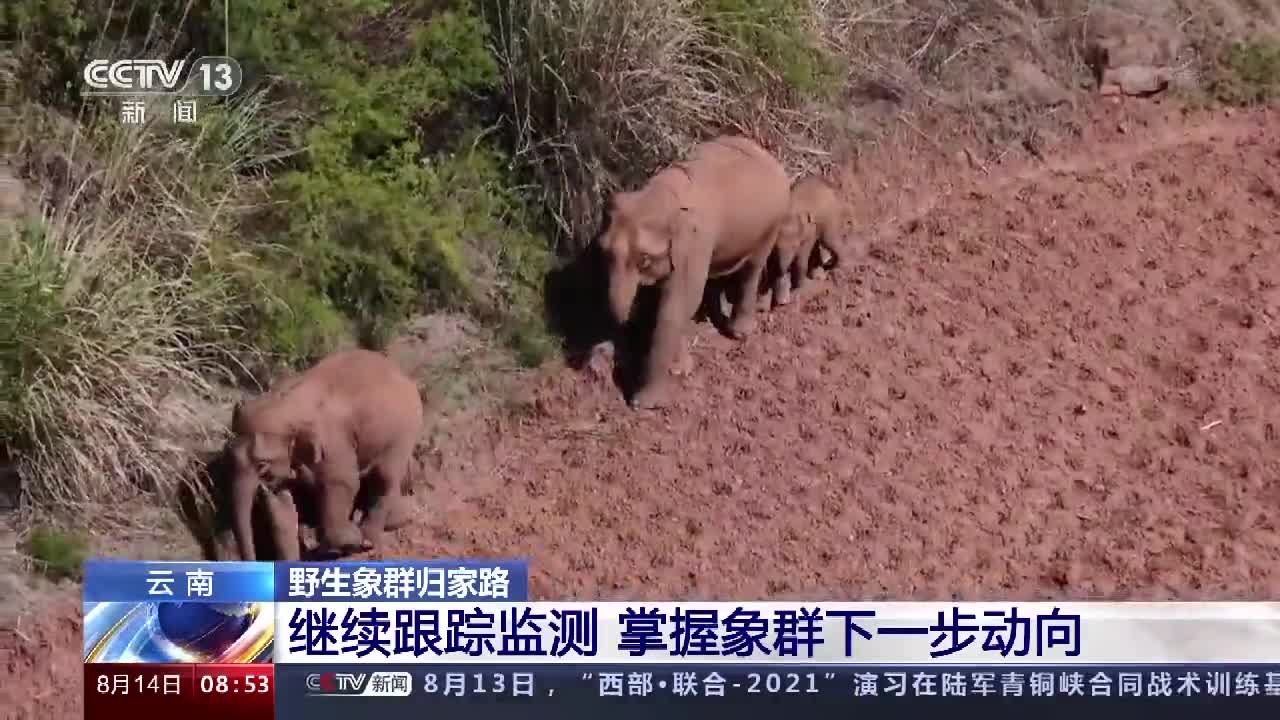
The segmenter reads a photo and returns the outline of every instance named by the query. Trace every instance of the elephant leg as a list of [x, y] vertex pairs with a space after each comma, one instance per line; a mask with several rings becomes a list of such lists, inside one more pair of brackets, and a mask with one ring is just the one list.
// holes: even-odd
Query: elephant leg
[[367, 548], [360, 530], [352, 520], [352, 514], [359, 485], [359, 473], [354, 451], [350, 448], [331, 448], [317, 477], [316, 488], [319, 506], [320, 522], [319, 534], [321, 547], [344, 554]]
[[370, 503], [369, 508], [362, 522], [362, 528], [365, 539], [375, 546], [380, 546], [384, 530], [392, 529], [390, 521], [393, 508], [403, 502], [402, 492], [412, 459], [415, 442], [411, 440], [388, 450], [373, 468], [374, 472], [370, 473], [369, 482], [377, 484], [370, 487]]
[[694, 360], [689, 342], [681, 342], [679, 346], [679, 350], [677, 358], [671, 372], [677, 376], [685, 376], [691, 374], [694, 368]]
[[215, 534], [211, 544], [212, 548], [212, 560], [217, 561], [233, 561], [240, 560], [234, 533], [231, 529], [227, 529], [218, 532]]
[[259, 477], [255, 472], [244, 445], [238, 443], [232, 451], [235, 461], [235, 473], [232, 481], [231, 494], [233, 531], [241, 560], [249, 562], [257, 560], [253, 522], [255, 500], [259, 492], [264, 490]]
[[813, 256], [817, 248], [818, 244], [816, 235], [811, 235], [804, 240], [800, 247], [792, 276], [795, 291], [800, 291], [804, 286], [807, 280], [813, 277], [811, 271]]
[[669, 400], [671, 381], [669, 373], [692, 318], [693, 312], [706, 287], [709, 270], [711, 250], [707, 249], [691, 259], [686, 273], [669, 278], [662, 288], [657, 321], [642, 383], [629, 401], [633, 409], [653, 409], [665, 405]]
[[[793, 288], [798, 291], [802, 286], [806, 276], [809, 272], [808, 264], [809, 260], [808, 256], [802, 256], [798, 254], [789, 271]], [[810, 279], [813, 276], [809, 275]]]
[[794, 246], [785, 248], [780, 246], [777, 253], [778, 261], [778, 271], [773, 284], [773, 303], [777, 306], [784, 306], [790, 303], [793, 268], [796, 257], [796, 250]]
[[390, 497], [386, 501], [391, 504], [387, 515], [386, 530], [397, 530], [408, 525], [413, 519], [412, 505], [404, 494]]
[[769, 258], [775, 248], [775, 241], [770, 230], [771, 236], [746, 263], [742, 270], [740, 291], [738, 301], [734, 306], [729, 327], [731, 335], [736, 339], [742, 339], [751, 334], [757, 325], [756, 313], [758, 300], [758, 289]]

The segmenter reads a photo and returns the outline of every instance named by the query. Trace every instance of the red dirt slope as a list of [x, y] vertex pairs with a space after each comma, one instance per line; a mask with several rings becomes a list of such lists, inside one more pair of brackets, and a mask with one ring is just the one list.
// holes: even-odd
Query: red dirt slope
[[601, 374], [557, 373], [538, 392], [537, 413], [469, 443], [475, 454], [448, 461], [429, 499], [427, 527], [403, 532], [392, 556], [530, 556], [540, 598], [966, 597], [1255, 598], [1280, 596], [1280, 151], [1280, 123], [1275, 112], [1112, 132], [1124, 110], [1102, 109], [1086, 154], [952, 192], [915, 219], [890, 222], [873, 235], [870, 257], [852, 263], [804, 301], [772, 313], [760, 333], [741, 347], [703, 327], [679, 404], [664, 414], [631, 414]]

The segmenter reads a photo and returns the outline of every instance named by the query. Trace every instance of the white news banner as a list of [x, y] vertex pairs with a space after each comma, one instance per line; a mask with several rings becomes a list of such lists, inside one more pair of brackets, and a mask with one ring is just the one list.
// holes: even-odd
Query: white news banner
[[[1138, 603], [1070, 602], [888, 602], [882, 603], [796, 602], [555, 602], [509, 603], [310, 602], [276, 604], [275, 661], [280, 663], [459, 664], [679, 664], [1018, 665], [1280, 663], [1280, 603], [1246, 602], [1160, 602]], [[724, 648], [743, 639], [731, 620], [740, 608], [768, 621], [751, 626], [765, 653], [756, 648], [749, 654], [680, 655], [680, 645]], [[806, 637], [808, 633], [779, 618], [820, 609], [812, 658], [803, 642], [795, 656], [780, 656], [774, 646], [780, 635]], [[520, 628], [521, 635], [540, 635], [542, 655], [513, 655], [500, 653], [511, 620], [527, 610], [544, 618]], [[662, 620], [629, 625], [666, 647], [635, 656], [626, 649], [637, 644], [637, 634], [623, 636], [627, 611], [662, 614]], [[458, 642], [475, 642], [477, 636], [491, 636], [493, 650], [476, 655], [447, 650], [451, 631]], [[588, 613], [596, 611], [595, 633], [551, 621], [558, 613]], [[549, 654], [552, 647], [570, 640], [579, 646], [594, 642], [595, 655], [572, 652], [559, 657]], [[483, 620], [452, 628], [449, 621], [450, 611], [492, 615], [492, 624]], [[687, 618], [701, 618], [699, 640], [672, 619], [678, 611]], [[443, 652], [425, 651], [420, 656], [403, 648], [430, 641]], [[374, 608], [381, 617], [376, 623], [366, 620]], [[1011, 651], [1003, 655], [997, 647], [1006, 642]], [[1077, 635], [1071, 616], [1080, 616]], [[318, 654], [320, 646], [337, 654]]]

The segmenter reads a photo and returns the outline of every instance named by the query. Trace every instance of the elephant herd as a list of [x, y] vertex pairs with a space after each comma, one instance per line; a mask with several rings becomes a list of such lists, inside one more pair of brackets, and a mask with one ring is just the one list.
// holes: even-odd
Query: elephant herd
[[[783, 306], [820, 265], [834, 268], [853, 225], [834, 188], [820, 176], [807, 176], [792, 184], [783, 165], [763, 147], [742, 136], [722, 136], [695, 146], [686, 158], [663, 169], [636, 191], [614, 193], [609, 203], [609, 222], [599, 241], [608, 267], [609, 306], [615, 321], [624, 326], [630, 319], [639, 286], [656, 286], [659, 295], [657, 321], [639, 382], [629, 402], [636, 409], [653, 409], [669, 402], [670, 370], [692, 320], [704, 302], [708, 279], [730, 279], [727, 290], [734, 309], [726, 328], [728, 334], [741, 340], [755, 328], [758, 299], [766, 289], [772, 290], [774, 304]], [[763, 281], [771, 260], [777, 260], [776, 277], [767, 287]], [[826, 263], [820, 261], [823, 248], [832, 256]]]
[[[654, 286], [658, 295], [657, 321], [638, 384], [628, 403], [635, 409], [662, 407], [669, 398], [672, 368], [711, 279], [727, 279], [732, 310], [725, 331], [739, 340], [753, 332], [761, 295], [771, 291], [773, 305], [784, 305], [818, 269], [835, 267], [850, 236], [851, 220], [832, 185], [818, 175], [805, 176], [792, 184], [781, 162], [758, 144], [742, 136], [722, 136], [696, 146], [685, 158], [663, 169], [637, 190], [614, 193], [609, 201], [607, 226], [598, 241], [607, 264], [609, 308], [617, 324], [628, 324], [641, 286]], [[333, 353], [305, 371], [236, 406], [231, 423], [232, 436], [223, 453], [227, 469], [218, 489], [230, 518], [213, 543], [216, 559], [299, 559], [304, 551], [299, 518], [315, 524], [321, 552], [342, 555], [376, 547], [383, 533], [407, 523], [411, 511], [404, 495], [425, 414], [417, 386], [388, 356], [362, 349]], [[274, 552], [260, 552], [254, 521], [265, 508]], [[777, 263], [771, 279], [765, 274], [772, 261]]]

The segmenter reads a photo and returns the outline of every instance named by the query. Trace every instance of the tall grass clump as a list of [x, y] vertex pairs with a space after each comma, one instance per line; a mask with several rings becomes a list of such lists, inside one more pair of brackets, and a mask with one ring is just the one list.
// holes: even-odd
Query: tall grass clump
[[189, 460], [178, 437], [205, 436], [220, 419], [205, 416], [198, 401], [211, 390], [210, 378], [228, 362], [241, 300], [229, 275], [213, 267], [210, 250], [231, 221], [230, 205], [238, 180], [223, 161], [243, 148], [226, 147], [237, 136], [210, 111], [205, 129], [187, 137], [154, 124], [127, 127], [87, 106], [79, 124], [37, 105], [27, 105], [19, 118], [18, 168], [34, 196], [33, 207], [0, 238], [0, 444], [17, 463], [25, 497], [36, 511], [114, 502], [142, 491], [166, 496], [184, 476]]
[[764, 103], [764, 124], [778, 128], [787, 124], [787, 111], [826, 83], [829, 56], [810, 26], [813, 15], [791, 0], [770, 0], [769, 6], [789, 11], [772, 19], [750, 2], [732, 0], [484, 0], [501, 68], [507, 120], [518, 164], [530, 174], [541, 195], [542, 204], [568, 246], [582, 246], [599, 227], [602, 202], [608, 192], [636, 182], [695, 143], [721, 131], [740, 131], [757, 125], [761, 99], [785, 85], [795, 92], [773, 94], [775, 104]]
[[693, 13], [694, 0], [674, 0], [662, 3], [645, 0], [575, 0], [571, 2], [497, 0], [489, 5], [491, 23], [497, 30], [496, 37], [518, 160], [532, 171], [551, 215], [565, 235], [581, 242], [598, 221], [598, 203], [604, 195], [678, 153], [715, 122], [726, 99], [716, 88], [723, 69], [708, 65], [709, 39]]

